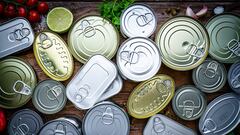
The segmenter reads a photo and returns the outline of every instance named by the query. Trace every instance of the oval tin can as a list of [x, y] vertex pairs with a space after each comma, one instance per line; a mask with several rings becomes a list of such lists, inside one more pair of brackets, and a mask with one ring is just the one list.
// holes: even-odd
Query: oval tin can
[[24, 105], [30, 100], [37, 82], [37, 79], [34, 71], [32, 67], [26, 62], [23, 59], [15, 57], [8, 57], [0, 62], [0, 74], [1, 78], [0, 79], [0, 107], [8, 109], [12, 109], [20, 107]]
[[240, 16], [229, 13], [224, 13], [226, 14], [220, 14], [215, 16], [209, 20], [206, 26], [207, 29], [210, 37], [210, 46], [209, 53], [211, 57], [223, 63], [233, 63], [239, 60], [240, 58]]
[[46, 31], [38, 34], [36, 38], [33, 46], [34, 54], [38, 64], [44, 72], [46, 74], [51, 78], [58, 81], [64, 81], [70, 78], [73, 72], [73, 68], [74, 68], [73, 64], [73, 60], [72, 56], [68, 50], [68, 48], [65, 42], [61, 37], [56, 34], [51, 32]]
[[155, 44], [154, 42], [147, 38], [139, 37], [135, 37], [129, 39], [122, 43], [117, 53], [117, 57], [116, 59], [120, 74], [125, 78], [126, 78], [132, 81], [138, 82], [147, 80], [154, 76], [158, 71], [160, 69], [161, 63], [161, 59], [160, 55], [159, 50]]
[[228, 72], [228, 83], [232, 90], [233, 90], [237, 93], [240, 94], [240, 63], [239, 61], [237, 62], [232, 65], [231, 66]]
[[169, 118], [165, 116], [160, 114], [157, 114], [153, 116], [148, 120], [148, 122], [145, 127], [143, 133], [143, 135], [197, 135], [193, 130]]
[[186, 16], [179, 16], [170, 19], [163, 24], [157, 34], [155, 39], [156, 43], [160, 49], [160, 55], [161, 53], [163, 63], [170, 68], [177, 70], [183, 71], [190, 70], [196, 67], [202, 63], [208, 55], [208, 51], [210, 42], [208, 34], [205, 28], [201, 23], [194, 19]]
[[17, 17], [0, 25], [0, 39], [1, 43], [0, 52], [0, 58], [2, 58], [9, 55], [22, 50], [29, 48], [32, 44], [34, 40], [34, 33], [30, 24], [27, 19], [21, 17]]
[[202, 91], [207, 93], [211, 93], [219, 91], [225, 84], [227, 80], [227, 71], [224, 65], [224, 64], [218, 62], [214, 60], [207, 58], [203, 63], [193, 70], [192, 75], [193, 81], [197, 88], [198, 88]]
[[99, 16], [95, 15], [91, 15], [80, 18], [71, 29], [69, 32], [68, 37], [68, 42], [69, 48], [71, 52], [76, 59], [82, 63], [86, 63], [93, 55], [100, 54], [104, 56], [109, 59], [110, 59], [114, 56], [117, 51], [119, 44], [120, 39], [119, 34], [117, 30], [111, 22]]
[[205, 112], [201, 117], [199, 121], [199, 129], [202, 135], [224, 135], [232, 131], [240, 122], [240, 98], [238, 95], [231, 93], [227, 93], [216, 98], [211, 102], [209, 103]]
[[175, 88], [175, 84], [173, 79], [169, 76], [161, 74], [141, 83], [137, 86], [134, 89], [130, 95], [128, 99], [127, 105], [128, 113], [132, 116], [136, 118], [142, 119], [145, 118], [152, 116], [164, 109], [168, 104], [171, 100], [174, 95]]
[[43, 125], [43, 121], [41, 117], [35, 112], [29, 109], [22, 109], [24, 110], [20, 110], [14, 113], [12, 117], [9, 122], [8, 127], [8, 134], [11, 135], [39, 135], [37, 134], [40, 129]]
[[58, 112], [62, 110], [64, 107], [67, 101], [66, 92], [65, 86], [61, 83], [57, 81], [48, 79], [50, 80], [45, 80], [41, 82], [36, 86], [32, 99], [33, 104], [37, 110], [45, 114], [53, 114]]
[[120, 28], [121, 32], [124, 37], [131, 37], [129, 38], [136, 37], [150, 37], [154, 32], [156, 28], [157, 24], [157, 18], [153, 10], [150, 6], [143, 4], [141, 4], [137, 3], [139, 4], [134, 4], [130, 6], [122, 12], [120, 19]]
[[97, 104], [87, 112], [84, 118], [82, 127], [83, 133], [83, 135], [129, 135], [130, 129], [130, 122], [127, 113], [121, 108], [117, 105], [111, 102], [102, 102]]

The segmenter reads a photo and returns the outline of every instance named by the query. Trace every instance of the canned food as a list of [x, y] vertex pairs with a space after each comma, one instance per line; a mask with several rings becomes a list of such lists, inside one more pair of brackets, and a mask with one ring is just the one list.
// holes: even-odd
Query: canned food
[[38, 132], [43, 125], [43, 121], [41, 117], [35, 112], [29, 109], [25, 109], [15, 112], [9, 122], [8, 127], [8, 134], [11, 135], [38, 135]]
[[211, 43], [209, 51], [210, 56], [215, 59], [223, 63], [233, 63], [239, 60], [240, 56], [240, 36], [239, 38], [240, 32], [240, 17], [236, 15], [228, 13], [229, 14], [221, 14], [217, 15], [210, 19], [206, 26], [207, 29], [209, 34]]
[[127, 105], [128, 113], [132, 116], [140, 119], [149, 117], [154, 115], [164, 109], [168, 104], [171, 100], [174, 94], [175, 88], [175, 84], [173, 79], [169, 76], [161, 74], [154, 77], [146, 81], [141, 83], [136, 87], [134, 89], [130, 95], [128, 99]]
[[199, 118], [204, 112], [206, 108], [207, 104], [207, 101], [205, 96], [204, 93], [203, 93], [195, 87], [190, 85], [186, 85], [188, 86], [184, 86], [178, 89], [172, 101], [172, 106], [174, 111], [177, 116], [185, 120], [195, 120]]
[[155, 44], [154, 42], [149, 39], [140, 37], [137, 37], [126, 40], [124, 43], [123, 42], [119, 49], [117, 55], [117, 60], [116, 58], [117, 63], [120, 73], [123, 77], [136, 82], [144, 81], [149, 79], [155, 75], [158, 71], [160, 69], [161, 63], [161, 59], [160, 55], [159, 50]]
[[67, 86], [66, 91], [68, 99], [78, 108], [83, 109], [87, 109], [91, 108], [108, 88], [112, 83], [117, 76], [117, 71], [116, 67], [113, 63], [103, 56], [99, 55], [94, 55], [80, 70], [73, 78], [69, 83]]
[[82, 132], [82, 128], [81, 130], [82, 124], [82, 123], [80, 119], [76, 116], [66, 116], [56, 119], [59, 120], [63, 120], [67, 121], [71, 123], [76, 127], [77, 127], [77, 128], [81, 134]]
[[216, 98], [211, 102], [208, 105], [205, 112], [204, 113], [201, 117], [199, 121], [199, 129], [202, 135], [224, 135], [232, 131], [240, 122], [240, 98], [238, 95], [231, 93], [227, 93]]
[[124, 37], [150, 37], [154, 32], [156, 28], [157, 24], [157, 19], [155, 14], [153, 10], [150, 6], [143, 4], [134, 4], [130, 6], [127, 9], [123, 11], [121, 16], [120, 19], [120, 26], [121, 32]]
[[161, 53], [163, 63], [167, 66], [175, 70], [186, 71], [186, 70], [190, 70], [196, 67], [202, 63], [205, 59], [207, 56], [210, 42], [208, 34], [205, 28], [201, 23], [194, 19], [186, 16], [179, 16], [170, 19], [162, 25], [156, 36], [156, 42], [160, 49], [160, 55]]
[[51, 78], [58, 81], [62, 81], [66, 80], [70, 78], [73, 72], [73, 60], [72, 56], [68, 50], [67, 46], [65, 42], [61, 37], [54, 33], [45, 31], [47, 32], [42, 32], [38, 34], [35, 40], [35, 42], [33, 46], [34, 54], [38, 64], [44, 72], [45, 73]]
[[69, 32], [68, 36], [68, 40], [69, 48], [71, 52], [76, 59], [82, 63], [86, 63], [90, 57], [96, 54], [100, 54], [104, 56], [109, 59], [111, 59], [115, 54], [118, 48], [120, 39], [119, 34], [116, 28], [107, 20], [99, 16], [93, 15], [89, 15], [91, 16], [86, 16], [81, 18], [81, 19], [76, 22]]
[[18, 17], [16, 18], [1, 24], [0, 29], [0, 39], [1, 43], [0, 52], [0, 58], [4, 57], [19, 51], [30, 47], [32, 44], [34, 40], [34, 33], [30, 24], [27, 19], [20, 17]]
[[145, 127], [143, 133], [143, 135], [197, 135], [193, 130], [181, 124], [176, 122], [169, 118], [165, 116], [160, 114], [157, 114], [153, 116], [148, 120], [148, 122]]
[[65, 86], [61, 83], [57, 81], [48, 79], [50, 80], [45, 80], [39, 83], [35, 88], [32, 100], [33, 104], [37, 110], [45, 114], [53, 114], [58, 112], [62, 110], [64, 107], [66, 103], [67, 99], [65, 90]]
[[228, 84], [230, 85], [231, 89], [235, 91], [236, 93], [240, 94], [240, 62], [238, 62], [234, 64], [230, 67], [230, 69], [228, 73]]
[[85, 135], [128, 135], [130, 131], [130, 124], [128, 116], [126, 112], [121, 108], [115, 104], [114, 104], [110, 102], [103, 102], [96, 105], [91, 109], [87, 112], [84, 118], [82, 127], [83, 133]]
[[34, 71], [32, 67], [22, 59], [20, 58], [14, 57], [10, 57], [0, 61], [0, 87], [1, 85], [0, 92], [0, 107], [10, 109], [16, 108], [20, 107], [24, 105], [30, 100], [35, 87], [37, 82], [37, 79]]
[[207, 93], [211, 93], [219, 91], [225, 84], [227, 79], [227, 72], [224, 65], [214, 60], [210, 59], [206, 59], [202, 64], [193, 70], [192, 76], [194, 84], [202, 91]]

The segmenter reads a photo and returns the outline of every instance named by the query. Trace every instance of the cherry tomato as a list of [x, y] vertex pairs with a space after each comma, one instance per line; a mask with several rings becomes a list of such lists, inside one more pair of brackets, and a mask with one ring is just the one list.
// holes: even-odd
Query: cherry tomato
[[31, 7], [35, 6], [38, 2], [38, 0], [27, 0], [26, 5]]
[[29, 19], [29, 21], [34, 23], [35, 22], [41, 21], [40, 20], [40, 16], [38, 12], [34, 10], [31, 10], [29, 13], [28, 21]]
[[16, 2], [21, 4], [24, 3], [25, 0], [15, 0]]
[[6, 17], [14, 17], [16, 14], [15, 6], [11, 4], [8, 4], [5, 9], [4, 13]]
[[48, 9], [49, 9], [48, 4], [45, 2], [40, 2], [38, 5], [37, 10], [38, 8], [39, 13], [43, 14], [47, 13]]
[[2, 2], [0, 2], [0, 15], [3, 14], [4, 10], [4, 3]]
[[21, 17], [25, 17], [26, 19], [27, 15], [27, 12], [25, 8], [23, 7], [19, 7], [18, 10], [18, 16]]
[[6, 117], [3, 110], [0, 109], [0, 132], [3, 132], [5, 130], [6, 126]]

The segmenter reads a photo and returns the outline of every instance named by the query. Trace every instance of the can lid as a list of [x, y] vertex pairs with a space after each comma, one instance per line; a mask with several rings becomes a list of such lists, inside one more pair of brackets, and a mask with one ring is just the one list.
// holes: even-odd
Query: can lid
[[235, 91], [236, 93], [240, 94], [240, 62], [237, 62], [232, 65], [231, 66], [228, 73], [228, 84], [230, 85], [231, 89]]
[[153, 34], [155, 30], [157, 25], [157, 21], [156, 16], [152, 8], [147, 5], [143, 4], [134, 4], [130, 6], [125, 10], [123, 11], [121, 16], [120, 19], [120, 27], [122, 34], [127, 36], [128, 37], [149, 37]]
[[240, 17], [236, 15], [228, 13], [229, 14], [223, 14], [217, 15], [210, 19], [206, 26], [207, 29], [209, 34], [211, 43], [209, 51], [210, 56], [215, 59], [223, 63], [233, 63], [239, 60], [240, 56]]
[[121, 74], [122, 75], [126, 78], [133, 81], [138, 82], [147, 80], [154, 76], [158, 71], [160, 69], [161, 63], [161, 59], [160, 55], [159, 50], [155, 44], [154, 42], [147, 38], [139, 37], [135, 37], [129, 39], [124, 42], [123, 42], [118, 51], [117, 55], [117, 59], [116, 59], [119, 70]]
[[102, 103], [100, 103], [96, 105], [91, 109], [88, 111], [84, 118], [83, 123], [82, 129], [84, 134], [87, 135], [95, 135], [99, 134], [104, 135], [128, 135], [130, 131], [130, 124], [128, 116], [126, 112], [118, 106], [112, 103], [106, 102]]
[[17, 111], [12, 117], [8, 125], [8, 134], [11, 135], [37, 135], [38, 132], [43, 125], [43, 121], [41, 117], [35, 112], [29, 109], [22, 109], [24, 110]]
[[214, 60], [210, 59], [206, 59], [202, 64], [193, 70], [192, 76], [194, 84], [202, 91], [207, 93], [211, 93], [215, 92], [219, 90], [225, 85], [227, 78], [227, 72], [224, 65]]
[[177, 116], [185, 120], [195, 120], [199, 118], [204, 112], [206, 108], [207, 104], [206, 98], [204, 94], [205, 93], [203, 93], [195, 87], [190, 85], [186, 85], [188, 86], [184, 86], [177, 90], [176, 94], [175, 94], [173, 99], [172, 102], [173, 109]]
[[205, 28], [201, 23], [194, 19], [186, 16], [178, 16], [180, 17], [175, 17], [170, 19], [166, 22], [163, 24], [158, 33], [155, 40], [160, 49], [160, 55], [161, 53], [163, 63], [167, 66], [175, 70], [185, 71], [186, 70], [190, 70], [196, 67], [202, 63], [205, 59], [207, 57], [209, 45], [210, 42], [208, 34]]
[[37, 80], [35, 73], [32, 67], [22, 59], [20, 58], [14, 57], [10, 57], [0, 61], [0, 107], [9, 109], [16, 108], [20, 107], [27, 103], [30, 99], [34, 90]]
[[77, 127], [80, 132], [82, 132], [81, 127], [82, 129], [82, 123], [80, 119], [76, 116], [70, 115], [72, 116], [68, 115], [67, 116], [61, 117], [56, 120], [65, 120], [71, 123], [76, 127]]
[[86, 63], [88, 59], [92, 56], [96, 54], [100, 54], [104, 56], [109, 59], [111, 59], [115, 54], [118, 48], [120, 39], [119, 34], [116, 28], [107, 20], [99, 16], [91, 15], [92, 16], [87, 16], [83, 17], [75, 23], [75, 24], [71, 29], [68, 35], [68, 40], [69, 48], [71, 52], [76, 59], [82, 63]]
[[53, 114], [58, 112], [62, 110], [65, 105], [67, 100], [65, 86], [61, 83], [57, 81], [51, 80], [44, 80], [37, 85], [34, 92], [32, 100], [33, 104], [37, 110], [38, 109], [41, 112], [45, 114]]

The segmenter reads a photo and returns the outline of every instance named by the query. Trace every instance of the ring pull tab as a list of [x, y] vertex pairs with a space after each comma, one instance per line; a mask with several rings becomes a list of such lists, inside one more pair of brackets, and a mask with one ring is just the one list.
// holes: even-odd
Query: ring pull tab
[[62, 93], [62, 89], [61, 86], [57, 85], [58, 86], [55, 86], [51, 88], [47, 91], [47, 95], [48, 99], [53, 100], [59, 99], [58, 98], [58, 96]]
[[164, 79], [163, 83], [165, 87], [169, 89], [169, 88], [173, 87], [171, 85], [171, 80], [167, 80], [169, 79], [165, 80]]
[[204, 73], [208, 78], [213, 78], [217, 75], [218, 63], [214, 61], [210, 62], [207, 66], [207, 68]]
[[145, 13], [147, 14], [139, 15], [136, 19], [137, 24], [141, 27], [143, 27], [147, 25], [152, 21], [153, 21], [153, 15], [150, 13]]
[[121, 59], [122, 59], [128, 63], [133, 64], [134, 64], [138, 63], [139, 59], [139, 54], [137, 52], [133, 51], [122, 51], [120, 54]]
[[53, 41], [48, 37], [49, 36], [44, 33], [41, 33], [39, 36], [40, 43], [39, 43], [41, 48], [46, 49], [50, 48], [53, 44]]
[[30, 130], [27, 124], [23, 123], [23, 124], [18, 125], [16, 130], [18, 131], [13, 134], [15, 135], [27, 135], [28, 134]]
[[84, 30], [84, 36], [88, 38], [89, 38], [93, 37], [96, 33], [96, 29], [92, 26], [87, 26]]
[[217, 128], [216, 123], [211, 119], [207, 119], [204, 123], [202, 129], [203, 133], [208, 134], [209, 133], [213, 133]]
[[[26, 84], [22, 81], [20, 80], [18, 80], [14, 83], [13, 88], [14, 92], [19, 93], [17, 94], [27, 95], [25, 96], [31, 95], [32, 92], [31, 87]], [[20, 88], [18, 91], [17, 88], [17, 84]]]
[[203, 57], [204, 55], [204, 49], [203, 48], [199, 48], [197, 45], [193, 44], [191, 44], [187, 41], [186, 41], [182, 43], [183, 47], [187, 46], [186, 50], [187, 54], [188, 54], [194, 57], [199, 58]]
[[81, 87], [80, 87], [78, 91], [77, 92], [76, 96], [75, 97], [76, 102], [80, 103], [81, 102], [86, 98], [89, 94], [90, 87], [86, 85], [85, 85]]
[[186, 118], [190, 118], [194, 115], [193, 114], [195, 108], [199, 108], [201, 106], [195, 106], [195, 105], [194, 101], [190, 100], [186, 100], [182, 102], [184, 103], [181, 105], [177, 105], [182, 108], [183, 108], [183, 114], [181, 115], [188, 117]]
[[240, 41], [236, 40], [237, 39], [232, 39], [230, 42], [229, 41], [227, 46], [230, 51], [237, 56], [240, 56]]
[[154, 118], [153, 123], [153, 129], [155, 133], [159, 133], [164, 132], [166, 127], [164, 123], [163, 123], [159, 117], [155, 117], [157, 118]]
[[103, 111], [102, 117], [102, 121], [105, 125], [109, 125], [113, 123], [114, 118], [113, 111], [111, 107], [107, 107], [105, 111], [104, 113]]
[[54, 135], [66, 135], [66, 128], [61, 122], [56, 125], [56, 129], [54, 131]]
[[240, 86], [240, 74], [238, 74], [235, 78], [231, 80], [231, 85], [232, 83], [233, 88], [239, 88]]

